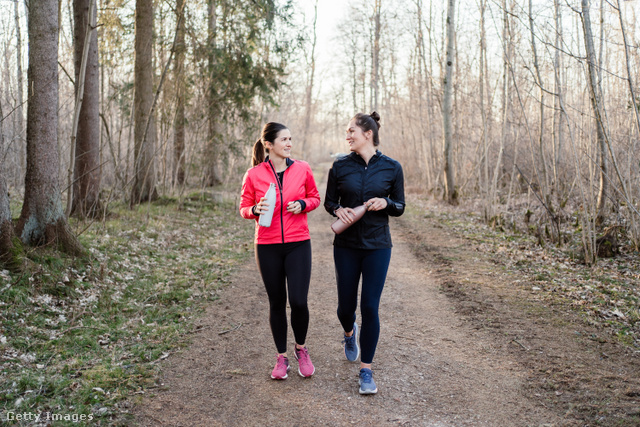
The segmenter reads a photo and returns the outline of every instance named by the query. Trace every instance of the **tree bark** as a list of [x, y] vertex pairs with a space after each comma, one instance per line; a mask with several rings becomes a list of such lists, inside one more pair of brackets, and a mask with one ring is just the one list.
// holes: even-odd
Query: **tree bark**
[[[532, 7], [532, 0], [529, 0], [529, 19], [531, 42], [535, 75], [539, 91], [539, 106], [540, 118], [539, 131], [538, 148], [540, 157], [540, 161], [542, 169], [542, 178], [539, 183], [545, 200], [549, 206], [548, 178], [545, 151], [544, 148], [544, 111], [545, 93], [538, 58], [534, 28], [534, 21]], [[536, 161], [533, 164], [537, 174]]]
[[302, 155], [306, 158], [308, 154], [307, 153], [310, 126], [312, 109], [313, 93], [315, 73], [316, 64], [315, 59], [315, 52], [317, 40], [317, 33], [316, 29], [318, 0], [316, 0], [314, 7], [313, 32], [312, 46], [310, 60], [310, 67], [306, 93], [305, 114], [302, 145]]
[[378, 105], [379, 99], [379, 81], [380, 77], [379, 64], [381, 24], [381, 0], [374, 0], [374, 36], [372, 54], [372, 66], [371, 83], [373, 91], [372, 108], [373, 111], [377, 111], [379, 107]]
[[27, 113], [27, 159], [24, 202], [17, 226], [17, 232], [23, 243], [35, 246], [59, 243], [60, 248], [72, 254], [79, 254], [83, 252], [82, 247], [69, 229], [64, 213], [59, 183], [59, 161], [57, 136], [58, 126], [58, 0], [31, 0], [29, 6], [28, 32], [29, 36], [29, 58], [28, 79], [30, 96]]
[[443, 153], [445, 184], [445, 198], [449, 203], [456, 204], [458, 196], [455, 186], [455, 175], [453, 169], [452, 113], [453, 75], [453, 63], [455, 56], [454, 48], [455, 28], [454, 18], [455, 16], [455, 0], [448, 0], [448, 6], [446, 22], [446, 57], [444, 66], [445, 74], [443, 84], [443, 99], [442, 106], [443, 128]]
[[560, 0], [554, 0], [556, 35], [555, 41], [554, 68], [554, 83], [556, 96], [554, 99], [554, 122], [553, 147], [554, 151], [553, 162], [553, 186], [557, 188], [561, 185], [558, 172], [558, 165], [560, 161], [560, 156], [563, 148], [564, 136], [564, 116], [560, 110], [560, 106], [564, 92], [564, 80], [563, 59], [561, 52], [563, 42], [562, 17], [562, 10], [560, 4]]
[[220, 133], [218, 130], [220, 115], [220, 109], [218, 103], [218, 94], [215, 77], [217, 65], [216, 60], [216, 50], [217, 14], [216, 10], [217, 0], [208, 0], [208, 50], [209, 54], [208, 59], [209, 78], [208, 97], [208, 143], [207, 152], [205, 156], [205, 161], [207, 173], [205, 177], [205, 181], [207, 185], [212, 186], [222, 183], [220, 171], [220, 143], [219, 145]]
[[[636, 96], [630, 64], [629, 46], [624, 21], [622, 6], [619, 0], [616, 1], [621, 33], [623, 38], [625, 57], [625, 62], [627, 74], [627, 80], [632, 109], [633, 109], [637, 135], [640, 136], [640, 117], [636, 103]], [[637, 226], [636, 217], [632, 215], [631, 218], [631, 224], [632, 238], [636, 251], [637, 251], [640, 246], [640, 238]], [[632, 152], [635, 152], [635, 142], [632, 148]], [[631, 182], [631, 178], [629, 175], [629, 182]]]
[[[503, 26], [502, 30], [503, 48], [503, 79], [501, 115], [502, 119], [502, 127], [500, 141], [500, 147], [497, 161], [495, 165], [494, 170], [490, 193], [491, 206], [495, 206], [498, 201], [498, 177], [501, 169], [506, 168], [503, 164], [503, 157], [507, 141], [511, 140], [511, 103], [512, 81], [515, 85], [512, 72], [512, 68], [514, 49], [514, 44], [512, 31], [511, 10], [513, 10], [513, 4], [510, 10], [507, 0], [502, 0], [503, 16]], [[515, 166], [517, 161], [518, 151], [518, 144], [514, 141], [514, 150], [512, 158], [513, 164], [506, 206], [508, 210], [510, 200], [512, 185], [515, 173]]]
[[483, 214], [485, 221], [489, 221], [493, 215], [493, 203], [489, 196], [489, 176], [488, 153], [488, 130], [487, 115], [485, 109], [485, 70], [486, 48], [485, 14], [486, 6], [486, 0], [480, 0], [480, 62], [479, 79], [480, 101], [480, 108], [482, 123], [482, 131], [481, 140], [482, 150], [481, 159], [479, 163], [480, 167], [480, 171], [479, 175], [481, 184], [480, 186], [484, 199], [485, 205]]
[[[9, 200], [8, 191], [4, 175], [4, 169], [2, 164], [0, 164], [0, 267], [11, 267], [15, 264], [13, 253], [14, 249], [12, 240], [14, 235]], [[2, 122], [0, 119], [0, 152], [4, 152], [4, 140], [3, 133]], [[0, 118], [4, 117], [2, 110], [2, 103], [0, 103]]]
[[184, 19], [184, 14], [185, 0], [177, 0], [176, 7], [176, 19], [178, 23], [177, 27], [175, 53], [176, 57], [175, 68], [176, 96], [176, 116], [174, 122], [174, 166], [173, 175], [175, 184], [182, 185], [185, 183], [185, 110], [186, 87], [185, 80], [183, 76], [184, 70], [184, 61], [186, 49], [185, 42], [185, 35], [186, 29]]
[[[76, 89], [76, 97], [80, 100], [77, 132], [75, 138], [75, 150], [73, 192], [73, 198], [70, 213], [83, 217], [95, 217], [101, 210], [99, 195], [101, 178], [100, 173], [100, 128], [99, 107], [100, 103], [98, 42], [97, 37], [96, 24], [97, 8], [90, 4], [96, 0], [74, 0], [74, 57]], [[81, 66], [86, 51], [84, 76]]]
[[601, 223], [604, 219], [604, 209], [609, 185], [607, 176], [608, 170], [608, 163], [602, 107], [601, 90], [599, 86], [597, 66], [592, 31], [589, 8], [589, 0], [582, 0], [582, 13], [581, 15], [584, 33], [584, 38], [587, 60], [588, 86], [592, 107], [594, 113], [595, 121], [597, 142], [599, 157], [599, 188], [596, 206], [597, 213], [596, 222]]
[[152, 112], [154, 96], [153, 85], [153, 23], [154, 19], [153, 0], [136, 0], [135, 31], [135, 84], [134, 109], [134, 177], [130, 202], [131, 206], [143, 202], [157, 199], [155, 160], [156, 130], [155, 122]]
[[[23, 105], [24, 101], [23, 88], [24, 84], [23, 79], [22, 56], [22, 41], [19, 12], [19, 1], [16, 0], [14, 4], [14, 9], [16, 32], [16, 62], [17, 68], [16, 72], [17, 82], [17, 104], [15, 113], [16, 119], [16, 132], [18, 144], [18, 168], [21, 174], [25, 169], [26, 165], [26, 146], [23, 135], [24, 129], [24, 118]], [[18, 176], [19, 174], [14, 174]]]

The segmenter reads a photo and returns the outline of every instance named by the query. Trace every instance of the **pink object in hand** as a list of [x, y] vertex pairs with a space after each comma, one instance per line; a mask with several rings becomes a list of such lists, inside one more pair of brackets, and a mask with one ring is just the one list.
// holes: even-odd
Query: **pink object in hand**
[[339, 218], [331, 225], [331, 229], [333, 230], [335, 234], [340, 234], [356, 222], [362, 218], [367, 210], [367, 206], [363, 204], [358, 206], [353, 209], [355, 215], [352, 219], [352, 223], [345, 223]]

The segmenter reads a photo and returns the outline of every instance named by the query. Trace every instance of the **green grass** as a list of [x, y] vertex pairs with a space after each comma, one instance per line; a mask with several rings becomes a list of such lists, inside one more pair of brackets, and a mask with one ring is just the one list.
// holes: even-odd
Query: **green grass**
[[[112, 205], [109, 219], [89, 225], [72, 222], [72, 226], [85, 232], [78, 237], [90, 255], [85, 258], [69, 258], [47, 249], [29, 250], [29, 272], [13, 275], [3, 270], [0, 277], [0, 419], [4, 419], [8, 411], [38, 414], [49, 412], [67, 416], [52, 421], [52, 425], [78, 425], [70, 415], [92, 417], [91, 423], [125, 424], [123, 402], [145, 388], [156, 387], [158, 362], [188, 343], [193, 322], [209, 302], [217, 299], [217, 290], [229, 281], [230, 273], [249, 256], [253, 228], [251, 222], [240, 219], [234, 202], [194, 192], [180, 205], [177, 199], [165, 197], [155, 203], [142, 205], [131, 211], [122, 205]], [[22, 423], [5, 421], [9, 426]]]

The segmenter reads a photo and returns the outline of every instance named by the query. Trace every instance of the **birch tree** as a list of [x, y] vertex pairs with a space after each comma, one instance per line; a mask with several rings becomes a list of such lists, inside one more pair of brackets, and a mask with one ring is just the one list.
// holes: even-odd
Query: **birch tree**
[[449, 203], [456, 204], [458, 196], [455, 186], [455, 174], [453, 168], [453, 140], [452, 117], [453, 74], [453, 70], [455, 54], [454, 44], [455, 42], [455, 0], [448, 0], [448, 6], [446, 20], [446, 51], [444, 68], [442, 112], [443, 124], [443, 155], [445, 186], [445, 198]]

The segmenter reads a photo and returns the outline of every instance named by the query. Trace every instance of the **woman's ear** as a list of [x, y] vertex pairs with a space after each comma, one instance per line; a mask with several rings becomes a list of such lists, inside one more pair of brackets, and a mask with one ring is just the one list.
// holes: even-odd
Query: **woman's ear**
[[371, 130], [367, 130], [369, 131], [364, 132], [365, 137], [368, 139], [372, 139], [373, 137], [373, 131]]

